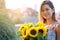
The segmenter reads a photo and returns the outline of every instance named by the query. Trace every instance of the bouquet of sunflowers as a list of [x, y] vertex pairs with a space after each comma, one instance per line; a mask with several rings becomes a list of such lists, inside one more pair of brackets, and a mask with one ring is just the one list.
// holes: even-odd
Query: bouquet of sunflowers
[[25, 40], [46, 40], [43, 38], [45, 38], [47, 34], [47, 30], [43, 23], [42, 22], [38, 22], [37, 24], [36, 22], [36, 25], [31, 24], [33, 23], [25, 23], [22, 25], [20, 27], [17, 32], [18, 35], [19, 33], [19, 36]]

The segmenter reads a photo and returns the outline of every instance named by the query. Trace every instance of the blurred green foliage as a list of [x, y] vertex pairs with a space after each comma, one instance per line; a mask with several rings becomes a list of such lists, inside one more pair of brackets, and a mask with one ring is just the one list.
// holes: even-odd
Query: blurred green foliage
[[0, 10], [0, 40], [17, 40], [17, 38], [14, 25], [7, 15], [8, 14], [4, 13], [4, 11]]

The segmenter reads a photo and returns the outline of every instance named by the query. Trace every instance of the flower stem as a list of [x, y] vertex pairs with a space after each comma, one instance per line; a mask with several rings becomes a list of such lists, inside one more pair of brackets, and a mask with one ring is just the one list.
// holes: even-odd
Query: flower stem
[[39, 31], [37, 38], [39, 40], [44, 40], [43, 34], [40, 32]]

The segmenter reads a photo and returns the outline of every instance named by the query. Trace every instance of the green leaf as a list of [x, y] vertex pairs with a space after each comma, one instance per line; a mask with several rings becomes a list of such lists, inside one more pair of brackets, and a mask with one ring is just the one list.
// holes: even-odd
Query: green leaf
[[40, 32], [39, 31], [37, 38], [39, 40], [44, 40], [43, 34]]

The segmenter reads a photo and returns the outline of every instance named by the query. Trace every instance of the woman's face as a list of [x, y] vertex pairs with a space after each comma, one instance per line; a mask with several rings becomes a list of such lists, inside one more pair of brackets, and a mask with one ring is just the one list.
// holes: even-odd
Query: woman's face
[[42, 6], [41, 13], [42, 17], [46, 19], [52, 18], [52, 15], [54, 11], [54, 9], [50, 9], [52, 8], [47, 4], [46, 4]]

